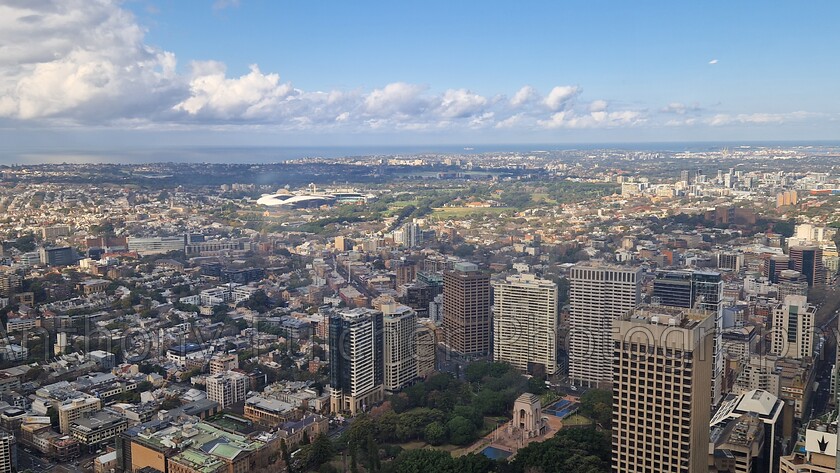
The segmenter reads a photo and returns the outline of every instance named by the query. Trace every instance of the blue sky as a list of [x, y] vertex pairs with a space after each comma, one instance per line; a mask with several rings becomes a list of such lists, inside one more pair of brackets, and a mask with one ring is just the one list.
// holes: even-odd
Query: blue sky
[[836, 2], [638, 2], [616, 1], [543, 2], [463, 1], [388, 2], [229, 0], [205, 1], [9, 0], [0, 6], [0, 134], [7, 147], [56, 146], [88, 147], [205, 144], [347, 145], [463, 143], [565, 143], [586, 142], [840, 139], [839, 29], [840, 5]]

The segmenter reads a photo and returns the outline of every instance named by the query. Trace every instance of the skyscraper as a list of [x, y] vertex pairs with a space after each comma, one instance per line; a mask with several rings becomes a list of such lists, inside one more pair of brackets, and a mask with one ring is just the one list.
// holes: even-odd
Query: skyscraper
[[803, 274], [807, 280], [809, 286], [820, 285], [824, 283], [825, 275], [825, 270], [823, 266], [823, 253], [821, 248], [816, 246], [794, 246], [790, 248], [789, 253], [791, 264], [791, 268]]
[[533, 365], [542, 365], [546, 374], [554, 374], [557, 370], [557, 331], [558, 321], [557, 298], [557, 285], [552, 281], [540, 279], [530, 274], [520, 274], [507, 277], [505, 281], [500, 281], [493, 284], [494, 292], [494, 314], [493, 318], [494, 338], [494, 361], [501, 361], [509, 363], [521, 371], [530, 371]]
[[772, 255], [765, 257], [763, 263], [763, 275], [768, 278], [771, 282], [776, 283], [778, 282], [778, 278], [781, 272], [790, 268], [790, 258], [785, 255]]
[[0, 473], [10, 473], [17, 470], [17, 448], [15, 435], [5, 432], [0, 432]]
[[658, 471], [693, 473], [707, 470], [709, 440], [710, 404], [709, 392], [711, 388], [712, 359], [711, 354], [714, 329], [714, 314], [704, 310], [657, 306], [644, 306], [616, 320], [613, 335], [614, 350], [612, 366], [614, 376], [613, 393], [612, 467], [613, 473]]
[[384, 387], [386, 391], [393, 392], [400, 390], [416, 379], [418, 375], [417, 348], [417, 317], [415, 311], [405, 305], [386, 304], [381, 307], [383, 312], [383, 324], [384, 336], [383, 340], [384, 368]]
[[707, 310], [715, 314], [715, 334], [713, 344], [713, 367], [711, 401], [713, 405], [717, 405], [723, 397], [723, 378], [725, 361], [724, 357], [722, 336], [723, 328], [723, 283], [720, 273], [712, 271], [661, 271], [657, 272], [653, 290], [654, 302], [664, 306], [687, 308], [695, 308]]
[[347, 412], [352, 415], [365, 410], [374, 404], [384, 399], [383, 372], [383, 317], [380, 311], [363, 308], [358, 308], [335, 313], [330, 316], [329, 335], [330, 384], [331, 392], [331, 411], [336, 413]]
[[790, 295], [785, 297], [784, 302], [774, 309], [771, 346], [771, 353], [790, 358], [802, 359], [813, 355], [815, 318], [817, 308], [807, 303], [807, 296], [797, 295]]
[[491, 317], [490, 308], [491, 300], [489, 275], [479, 271], [476, 264], [461, 262], [455, 264], [453, 270], [444, 272], [443, 305], [443, 323], [445, 342], [452, 350], [465, 357], [471, 357], [489, 355], [491, 348]]
[[640, 291], [641, 269], [637, 268], [590, 263], [573, 266], [570, 271], [569, 363], [569, 376], [572, 382], [592, 386], [610, 386], [612, 382], [612, 369], [606, 361], [612, 357], [612, 343], [611, 334], [613, 321], [636, 307], [640, 301]]

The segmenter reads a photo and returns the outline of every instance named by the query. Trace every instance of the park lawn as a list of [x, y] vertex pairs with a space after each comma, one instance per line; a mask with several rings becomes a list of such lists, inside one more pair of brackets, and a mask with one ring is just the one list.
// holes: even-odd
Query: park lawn
[[445, 207], [443, 208], [434, 208], [433, 217], [442, 218], [442, 219], [463, 217], [469, 215], [498, 215], [504, 213], [511, 213], [516, 211], [516, 209], [509, 207]]
[[532, 200], [536, 203], [543, 203], [555, 205], [558, 204], [556, 200], [551, 198], [548, 193], [533, 193], [532, 196]]
[[582, 415], [578, 414], [574, 414], [562, 420], [564, 426], [577, 426], [592, 425], [592, 420]]

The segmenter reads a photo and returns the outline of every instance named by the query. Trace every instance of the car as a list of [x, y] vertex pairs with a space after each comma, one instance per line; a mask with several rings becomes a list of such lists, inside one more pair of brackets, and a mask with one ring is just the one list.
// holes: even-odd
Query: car
[[571, 388], [570, 389], [573, 391], [577, 391], [579, 389], [575, 386], [573, 385], [569, 387]]

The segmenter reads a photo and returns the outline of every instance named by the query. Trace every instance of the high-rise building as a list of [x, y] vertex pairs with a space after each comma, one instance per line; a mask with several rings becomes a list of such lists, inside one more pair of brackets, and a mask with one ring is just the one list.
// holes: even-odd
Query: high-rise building
[[209, 376], [206, 379], [207, 399], [218, 403], [222, 409], [227, 408], [239, 402], [245, 401], [250, 381], [248, 376], [244, 374], [232, 371], [228, 371]]
[[806, 296], [794, 295], [786, 297], [778, 307], [774, 309], [772, 330], [771, 353], [785, 357], [799, 359], [813, 356], [815, 319], [816, 307], [808, 304]]
[[437, 345], [436, 334], [436, 325], [430, 320], [419, 322], [416, 332], [417, 338], [417, 373], [418, 377], [426, 377], [434, 371], [436, 366]]
[[606, 361], [612, 357], [612, 345], [611, 334], [613, 321], [619, 317], [628, 313], [636, 307], [640, 301], [641, 268], [614, 266], [602, 264], [580, 264], [570, 268], [569, 358], [569, 378], [575, 383], [591, 386], [609, 386], [612, 382], [612, 369]]
[[784, 270], [790, 269], [790, 258], [786, 255], [772, 255], [765, 257], [763, 264], [763, 275], [773, 283], [778, 283], [778, 278], [781, 272]]
[[380, 311], [364, 308], [356, 308], [332, 314], [330, 318], [329, 333], [330, 384], [331, 392], [331, 411], [335, 413], [347, 412], [354, 416], [384, 399], [383, 332], [383, 317]]
[[417, 317], [415, 311], [405, 305], [385, 304], [381, 307], [383, 314], [383, 322], [384, 338], [383, 343], [384, 365], [384, 386], [386, 391], [395, 392], [405, 387], [415, 380], [418, 374], [417, 351]]
[[723, 380], [725, 361], [724, 357], [722, 336], [723, 328], [723, 283], [720, 273], [712, 271], [661, 271], [656, 274], [653, 290], [653, 302], [661, 305], [674, 307], [703, 309], [714, 313], [716, 332], [713, 343], [713, 371], [711, 397], [712, 404], [716, 406], [723, 396]]
[[446, 344], [456, 353], [466, 357], [483, 356], [491, 352], [491, 309], [490, 280], [489, 275], [481, 272], [475, 264], [460, 262], [454, 264], [454, 269], [444, 273], [443, 296], [443, 326]]
[[100, 399], [92, 396], [84, 396], [74, 399], [69, 399], [58, 404], [59, 426], [61, 434], [70, 434], [71, 423], [88, 413], [99, 411], [102, 407], [102, 403]]
[[215, 355], [211, 358], [209, 363], [211, 375], [215, 375], [220, 373], [239, 368], [238, 357], [236, 354], [230, 353], [225, 354], [219, 354]]
[[717, 267], [721, 269], [728, 269], [737, 272], [739, 272], [744, 263], [744, 254], [739, 252], [727, 251], [721, 251], [716, 254]]
[[783, 270], [778, 277], [778, 300], [784, 301], [786, 296], [795, 295], [807, 296], [808, 290], [808, 281], [802, 273], [794, 270]]
[[14, 435], [4, 432], [0, 432], [0, 473], [12, 473], [13, 471], [17, 471], [17, 450], [16, 439]]
[[494, 283], [494, 314], [493, 318], [494, 336], [494, 361], [506, 362], [522, 371], [532, 371], [533, 365], [541, 365], [545, 373], [551, 375], [557, 372], [557, 341], [558, 317], [557, 298], [558, 292], [557, 285], [552, 281], [540, 279], [531, 274], [518, 274]]
[[789, 251], [789, 255], [791, 263], [791, 268], [803, 274], [807, 280], [809, 286], [820, 285], [824, 283], [825, 275], [825, 270], [823, 266], [823, 253], [821, 248], [817, 246], [792, 246]]
[[659, 471], [692, 473], [708, 470], [708, 465], [711, 375], [712, 371], [712, 349], [714, 329], [714, 314], [704, 310], [657, 306], [644, 306], [616, 320], [613, 334], [614, 350], [612, 366], [614, 376], [613, 391], [612, 468], [613, 473]]
[[75, 251], [72, 247], [67, 246], [63, 247], [42, 247], [39, 251], [41, 264], [52, 267], [72, 265], [76, 263], [77, 259]]

